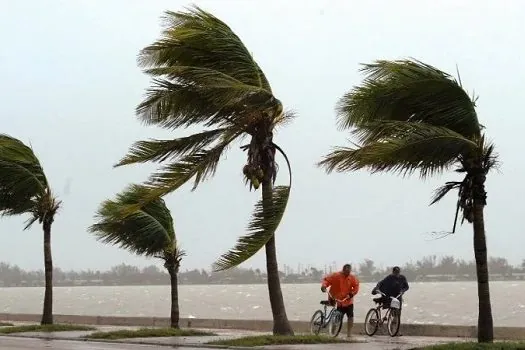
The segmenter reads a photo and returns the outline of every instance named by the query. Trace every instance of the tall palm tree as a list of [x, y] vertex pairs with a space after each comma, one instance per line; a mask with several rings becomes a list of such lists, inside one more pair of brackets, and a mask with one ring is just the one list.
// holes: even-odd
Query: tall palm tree
[[477, 273], [479, 306], [478, 337], [479, 342], [491, 342], [493, 338], [493, 323], [490, 300], [486, 242], [483, 211], [486, 204], [485, 182], [487, 173], [497, 164], [493, 146], [485, 137], [475, 109], [475, 99], [471, 99], [462, 87], [461, 81], [433, 67], [415, 60], [379, 61], [364, 66], [362, 70], [367, 74], [364, 83], [343, 96], [337, 106], [339, 126], [344, 129], [352, 128], [359, 144], [352, 147], [338, 147], [325, 157], [319, 164], [329, 172], [334, 171], [342, 172], [367, 169], [373, 172], [391, 172], [407, 175], [417, 171], [424, 178], [455, 167], [457, 172], [464, 174], [463, 181], [448, 182], [436, 191], [432, 204], [443, 198], [450, 190], [457, 189], [459, 193], [455, 220], [452, 232], [455, 232], [458, 211], [462, 211], [463, 219], [473, 224], [473, 239]]
[[37, 221], [42, 224], [44, 236], [44, 254], [45, 288], [42, 319], [41, 324], [53, 324], [53, 267], [51, 249], [51, 228], [56, 214], [61, 204], [53, 194], [41, 164], [31, 148], [27, 146], [19, 140], [8, 135], [0, 134], [0, 215], [14, 215], [29, 214], [30, 216], [26, 223], [24, 230], [29, 228]]
[[247, 153], [247, 162], [243, 169], [244, 176], [251, 189], [262, 187], [262, 199], [256, 206], [247, 234], [241, 237], [233, 249], [219, 258], [215, 265], [215, 270], [225, 270], [241, 264], [265, 246], [269, 294], [273, 317], [275, 334], [293, 334], [286, 313], [279, 278], [274, 234], [284, 213], [289, 196], [291, 183], [287, 186], [273, 186], [277, 173], [275, 151], [285, 154], [274, 142], [274, 134], [276, 127], [283, 125], [293, 117], [292, 113], [284, 111], [282, 104], [273, 94], [268, 80], [238, 36], [222, 20], [195, 6], [185, 12], [166, 12], [164, 18], [166, 26], [160, 39], [142, 50], [139, 56], [139, 63], [152, 78], [152, 84], [145, 99], [137, 108], [137, 114], [144, 123], [157, 125], [169, 129], [180, 129], [190, 126], [199, 126], [206, 129], [190, 136], [168, 140], [156, 140], [140, 141], [133, 145], [129, 154], [116, 165], [145, 162], [168, 162], [158, 172], [152, 175], [145, 185], [151, 189], [149, 198], [157, 198], [173, 191], [194, 178], [193, 190], [203, 181], [214, 174], [222, 156], [233, 142], [247, 135], [252, 140], [240, 148]]
[[179, 328], [178, 281], [177, 277], [183, 252], [178, 248], [172, 216], [164, 201], [160, 198], [147, 203], [130, 213], [125, 213], [125, 208], [140, 202], [147, 192], [145, 187], [137, 185], [131, 185], [121, 193], [117, 195], [115, 200], [107, 200], [102, 203], [96, 214], [96, 223], [89, 228], [90, 232], [94, 233], [99, 240], [105, 243], [116, 245], [133, 253], [144, 256], [155, 257], [162, 259], [170, 277], [171, 285], [171, 313], [170, 322], [172, 328]]

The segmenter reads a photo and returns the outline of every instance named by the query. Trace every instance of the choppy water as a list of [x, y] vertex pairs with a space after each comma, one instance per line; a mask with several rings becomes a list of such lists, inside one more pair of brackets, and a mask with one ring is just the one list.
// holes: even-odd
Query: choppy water
[[[54, 311], [58, 314], [138, 316], [154, 316], [169, 317], [170, 286], [108, 286], [106, 287], [55, 287], [54, 292]], [[179, 287], [179, 296], [181, 317], [238, 319], [271, 319], [271, 313], [266, 285], [184, 285]], [[430, 283], [412, 283], [410, 291], [404, 296], [403, 319], [408, 323], [474, 325], [477, 319], [477, 291], [475, 282], [456, 282]], [[525, 282], [492, 282], [491, 293], [495, 326], [525, 326], [525, 300], [522, 296], [525, 288]], [[291, 320], [309, 320], [314, 310], [319, 308], [319, 301], [326, 297], [321, 293], [319, 284], [282, 285], [288, 315]], [[43, 288], [26, 288], [0, 288], [0, 312], [13, 313], [41, 313], [41, 304], [43, 296]], [[362, 283], [359, 295], [355, 299], [356, 320], [362, 320], [368, 308], [372, 305], [370, 292], [374, 285]]]

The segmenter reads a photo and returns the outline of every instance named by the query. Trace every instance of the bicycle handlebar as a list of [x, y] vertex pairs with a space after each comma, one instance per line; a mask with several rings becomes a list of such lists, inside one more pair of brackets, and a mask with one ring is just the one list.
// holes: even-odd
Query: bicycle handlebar
[[[395, 298], [396, 299], [398, 299], [405, 293], [403, 292], [399, 293]], [[377, 291], [383, 296], [386, 297], [387, 295], [380, 290]]]
[[325, 292], [328, 294], [329, 298], [330, 298], [336, 301], [337, 302], [341, 303], [351, 298], [349, 297], [351, 296], [348, 296], [345, 298], [341, 300], [341, 299], [334, 298], [329, 291]]

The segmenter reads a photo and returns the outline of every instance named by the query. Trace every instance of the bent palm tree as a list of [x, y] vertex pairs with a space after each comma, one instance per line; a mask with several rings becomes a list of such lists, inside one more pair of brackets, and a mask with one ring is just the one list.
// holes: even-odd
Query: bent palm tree
[[27, 146], [17, 139], [4, 134], [0, 136], [0, 215], [11, 215], [30, 214], [24, 229], [28, 229], [37, 221], [42, 224], [44, 236], [44, 255], [45, 287], [42, 319], [41, 324], [53, 324], [53, 267], [51, 249], [51, 227], [61, 202], [54, 197], [43, 169], [38, 159], [31, 148]]
[[139, 203], [147, 193], [147, 189], [137, 185], [132, 185], [116, 196], [116, 200], [107, 200], [102, 203], [96, 214], [97, 222], [89, 228], [90, 232], [94, 233], [99, 240], [105, 243], [116, 245], [133, 253], [140, 255], [159, 258], [163, 260], [170, 277], [171, 285], [171, 315], [170, 320], [172, 328], [179, 328], [178, 281], [177, 277], [183, 252], [178, 248], [172, 216], [164, 201], [160, 198], [149, 202], [133, 212], [124, 214], [124, 208]]
[[402, 61], [380, 61], [363, 66], [367, 76], [362, 85], [355, 88], [340, 100], [337, 108], [339, 127], [344, 128], [354, 128], [353, 132], [360, 144], [350, 148], [341, 147], [328, 154], [319, 164], [329, 172], [334, 171], [344, 172], [367, 168], [373, 172], [394, 172], [406, 175], [418, 171], [423, 178], [456, 167], [456, 171], [466, 174], [462, 181], [448, 182], [437, 190], [431, 204], [440, 200], [452, 189], [459, 189], [456, 215], [452, 232], [455, 231], [458, 212], [462, 210], [463, 220], [473, 223], [474, 249], [476, 263], [479, 301], [478, 338], [479, 342], [491, 342], [493, 338], [493, 324], [490, 300], [486, 242], [483, 211], [486, 204], [485, 182], [487, 173], [497, 164], [493, 145], [486, 141], [475, 110], [475, 103], [463, 89], [461, 83], [442, 71], [417, 61], [406, 60]]
[[205, 130], [190, 136], [169, 140], [153, 140], [136, 142], [126, 157], [119, 162], [116, 166], [144, 162], [168, 162], [160, 171], [152, 175], [145, 185], [150, 189], [149, 199], [157, 198], [173, 191], [194, 178], [193, 190], [203, 181], [214, 174], [221, 158], [231, 143], [247, 134], [251, 139], [250, 143], [240, 148], [248, 152], [247, 163], [242, 170], [246, 180], [255, 191], [262, 185], [262, 200], [258, 203], [247, 233], [231, 251], [221, 256], [215, 265], [215, 270], [225, 270], [241, 264], [265, 246], [269, 293], [274, 322], [274, 334], [293, 334], [285, 310], [279, 278], [274, 234], [284, 213], [289, 196], [290, 186], [273, 187], [277, 172], [275, 157], [276, 151], [283, 152], [273, 141], [274, 129], [292, 118], [292, 113], [284, 113], [282, 104], [273, 94], [269, 83], [262, 71], [237, 35], [223, 22], [211, 14], [196, 7], [186, 12], [165, 12], [166, 27], [161, 39], [141, 51], [139, 62], [153, 79], [146, 98], [137, 108], [137, 114], [143, 122], [171, 129], [177, 129], [194, 125], [203, 126]]

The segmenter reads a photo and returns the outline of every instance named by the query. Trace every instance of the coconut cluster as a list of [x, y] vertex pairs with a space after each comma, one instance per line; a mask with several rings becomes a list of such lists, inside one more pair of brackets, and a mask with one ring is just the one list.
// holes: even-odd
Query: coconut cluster
[[255, 189], [258, 189], [263, 180], [264, 176], [264, 172], [262, 168], [259, 166], [255, 166], [251, 164], [246, 164], [243, 168], [243, 173], [246, 178], [251, 184]]

